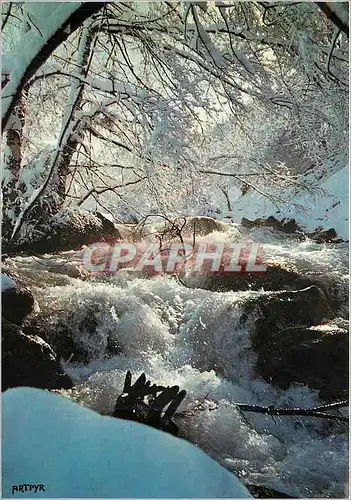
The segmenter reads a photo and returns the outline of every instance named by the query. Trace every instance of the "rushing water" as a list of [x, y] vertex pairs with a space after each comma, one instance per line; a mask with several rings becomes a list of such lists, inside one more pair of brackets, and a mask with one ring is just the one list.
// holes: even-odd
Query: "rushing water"
[[[82, 257], [79, 252], [67, 252], [57, 256], [49, 256], [45, 259], [18, 257], [6, 262], [7, 266], [31, 286], [52, 335], [62, 335], [68, 330], [85, 351], [88, 361], [83, 364], [67, 360], [62, 363], [76, 385], [72, 391], [64, 391], [64, 395], [104, 414], [111, 412], [123, 386], [125, 372], [130, 369], [135, 377], [143, 371], [151, 381], [165, 385], [178, 385], [188, 392], [177, 419], [181, 435], [195, 443], [248, 483], [261, 484], [295, 496], [306, 497], [344, 497], [348, 469], [348, 439], [346, 429], [339, 424], [306, 417], [272, 417], [251, 413], [243, 414], [236, 409], [235, 402], [264, 405], [309, 407], [323, 404], [315, 391], [299, 384], [287, 390], [277, 389], [255, 374], [255, 354], [251, 347], [250, 334], [254, 317], [243, 325], [239, 321], [243, 305], [249, 299], [265, 291], [249, 291], [220, 293], [187, 287], [172, 277], [137, 278], [125, 270], [112, 277], [71, 278], [63, 273], [75, 271], [74, 263]], [[281, 237], [268, 230], [254, 230], [249, 235], [250, 241], [267, 242], [264, 246], [265, 257], [304, 272], [332, 276], [344, 291], [348, 280], [348, 258], [346, 245], [317, 245], [310, 242], [298, 243], [291, 237]], [[210, 238], [220, 240], [225, 237], [218, 233]], [[238, 238], [238, 231], [233, 227], [231, 236]]]

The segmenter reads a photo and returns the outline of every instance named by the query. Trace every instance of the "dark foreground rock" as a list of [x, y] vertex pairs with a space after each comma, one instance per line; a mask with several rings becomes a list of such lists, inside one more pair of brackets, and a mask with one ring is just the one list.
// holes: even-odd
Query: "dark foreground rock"
[[37, 335], [43, 338], [55, 351], [60, 359], [69, 360], [72, 362], [87, 364], [94, 359], [106, 358], [121, 354], [121, 349], [111, 330], [111, 334], [105, 340], [105, 333], [102, 333], [99, 328], [99, 322], [104, 311], [102, 304], [91, 302], [82, 304], [77, 304], [75, 309], [70, 309], [61, 313], [53, 310], [50, 315], [47, 310], [39, 313], [24, 325], [24, 333], [30, 335]]
[[35, 300], [32, 292], [28, 288], [17, 283], [16, 282], [14, 287], [5, 289], [2, 293], [2, 316], [9, 321], [20, 326], [26, 317], [33, 311]]
[[295, 279], [289, 288], [299, 290], [312, 286], [316, 286], [321, 289], [322, 289], [327, 299], [330, 306], [334, 312], [338, 312], [341, 307], [348, 305], [348, 284], [346, 281], [343, 283], [331, 274], [321, 276], [316, 274], [306, 274]]
[[333, 314], [325, 294], [322, 289], [314, 285], [305, 289], [294, 291], [273, 293], [268, 295], [262, 295], [252, 303], [246, 304], [247, 314], [258, 314], [252, 337], [253, 346], [258, 355], [257, 364], [258, 373], [266, 380], [286, 390], [294, 382], [304, 383], [320, 391], [320, 396], [326, 399], [334, 399], [345, 395], [348, 385], [348, 332], [345, 326], [329, 328], [315, 327], [331, 318]]
[[63, 370], [54, 352], [51, 348], [43, 339], [38, 336], [25, 335], [22, 331], [20, 327], [2, 318], [2, 389], [3, 391], [11, 387], [24, 386], [35, 387], [45, 389], [68, 389], [72, 387], [72, 382], [70, 378]]
[[245, 485], [254, 498], [273, 498], [277, 499], [284, 498], [298, 498], [296, 497], [292, 497], [286, 494], [270, 488], [260, 485], [255, 485], [245, 484]]

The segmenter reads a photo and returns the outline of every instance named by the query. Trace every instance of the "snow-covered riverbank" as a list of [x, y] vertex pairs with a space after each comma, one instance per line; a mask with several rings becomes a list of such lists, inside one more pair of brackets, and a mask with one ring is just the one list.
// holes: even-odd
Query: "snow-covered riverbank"
[[308, 232], [313, 231], [319, 226], [325, 229], [334, 228], [341, 239], [349, 240], [349, 167], [346, 162], [337, 158], [333, 161], [326, 162], [319, 167], [307, 172], [300, 177], [299, 181], [316, 186], [308, 191], [293, 186], [283, 191], [277, 188], [269, 191], [272, 196], [277, 195], [285, 200], [286, 204], [271, 201], [257, 192], [250, 191], [242, 197], [239, 190], [232, 189], [231, 196], [233, 200], [233, 218], [236, 222], [240, 222], [242, 217], [250, 219], [265, 218], [272, 216], [278, 219], [289, 218], [294, 218], [300, 227]]

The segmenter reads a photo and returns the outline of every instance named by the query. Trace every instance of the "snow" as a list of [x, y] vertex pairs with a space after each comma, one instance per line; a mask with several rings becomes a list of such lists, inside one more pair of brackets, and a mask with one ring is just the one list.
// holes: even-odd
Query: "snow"
[[21, 492], [12, 493], [12, 486], [31, 483], [44, 485], [45, 491], [26, 492], [25, 497], [61, 498], [84, 497], [132, 497], [136, 498], [145, 497], [220, 497], [249, 498], [250, 494], [236, 477], [197, 448], [186, 441], [138, 423], [102, 416], [67, 399], [38, 389], [28, 388], [15, 388], [5, 392], [2, 400], [3, 444], [2, 453], [3, 475], [3, 497], [24, 496]]
[[233, 205], [234, 222], [240, 222], [243, 217], [250, 219], [261, 218], [272, 216], [281, 219], [285, 217], [290, 219], [294, 218], [299, 225], [307, 232], [311, 232], [322, 226], [325, 229], [335, 228], [338, 237], [349, 240], [349, 165], [338, 165], [326, 163], [321, 169], [315, 169], [309, 174], [304, 176], [304, 180], [317, 180], [320, 190], [311, 192], [291, 190], [277, 193], [287, 201], [287, 205], [275, 205], [268, 199], [256, 192], [251, 191], [243, 196], [236, 196]]
[[10, 289], [16, 288], [16, 283], [7, 275], [3, 273], [1, 275], [1, 291], [4, 292]]
[[10, 80], [4, 90], [2, 116], [4, 117], [20, 82], [30, 64], [50, 38], [56, 31], [69, 17], [74, 12], [82, 5], [82, 2], [73, 3], [65, 2], [47, 3], [43, 2], [35, 3], [27, 3], [25, 4], [26, 13], [30, 15], [31, 24], [35, 24], [35, 29], [31, 29], [26, 32], [22, 32], [20, 39], [15, 48], [6, 55], [6, 69], [9, 70], [11, 60], [16, 61], [15, 65], [11, 64]]

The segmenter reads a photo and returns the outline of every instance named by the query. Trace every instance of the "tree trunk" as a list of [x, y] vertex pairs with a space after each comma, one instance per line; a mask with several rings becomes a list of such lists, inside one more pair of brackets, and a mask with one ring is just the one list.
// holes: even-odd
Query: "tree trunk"
[[6, 144], [7, 148], [4, 155], [4, 171], [6, 170], [2, 187], [3, 207], [2, 235], [5, 240], [10, 236], [15, 220], [19, 215], [25, 186], [19, 179], [19, 175], [21, 167], [22, 158], [23, 136], [23, 129], [25, 122], [27, 103], [27, 90], [22, 90], [18, 103], [15, 107], [12, 114], [12, 126], [6, 131]]
[[[68, 104], [71, 109], [70, 119], [72, 126], [68, 128], [67, 134], [62, 146], [62, 152], [58, 158], [56, 166], [57, 173], [55, 181], [59, 198], [59, 207], [62, 207], [65, 200], [67, 179], [70, 172], [70, 166], [73, 155], [76, 153], [79, 142], [77, 136], [81, 123], [75, 120], [75, 115], [81, 104], [83, 96], [84, 86], [78, 79], [72, 77], [72, 81]], [[96, 30], [90, 27], [84, 27], [81, 36], [75, 66], [78, 67], [77, 72], [78, 76], [87, 77], [88, 69], [89, 64], [91, 47], [95, 36]], [[65, 118], [62, 127], [66, 127], [66, 120]]]

